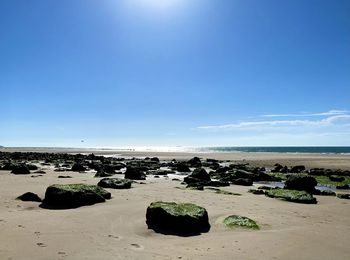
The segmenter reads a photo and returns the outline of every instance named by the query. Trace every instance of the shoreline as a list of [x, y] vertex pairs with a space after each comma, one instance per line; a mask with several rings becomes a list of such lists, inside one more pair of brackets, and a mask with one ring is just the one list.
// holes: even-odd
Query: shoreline
[[303, 165], [307, 168], [326, 168], [333, 169], [350, 170], [350, 154], [333, 154], [297, 153], [299, 154], [291, 153], [242, 152], [201, 152], [157, 151], [149, 151], [151, 150], [138, 151], [111, 149], [108, 150], [104, 149], [78, 148], [35, 148], [28, 147], [24, 148], [0, 148], [0, 151], [7, 152], [29, 152], [52, 153], [68, 153], [75, 154], [80, 153], [84, 154], [93, 153], [96, 155], [123, 157], [135, 157], [139, 158], [146, 157], [158, 157], [162, 160], [168, 160], [172, 159], [181, 160], [188, 160], [196, 156], [205, 159], [209, 158], [226, 161], [227, 160], [235, 162], [246, 163], [260, 167], [272, 167], [277, 163], [288, 166]]

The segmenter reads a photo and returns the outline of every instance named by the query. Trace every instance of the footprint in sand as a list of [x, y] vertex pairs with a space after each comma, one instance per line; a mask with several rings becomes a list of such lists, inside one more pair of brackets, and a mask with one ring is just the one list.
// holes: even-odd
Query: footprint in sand
[[142, 250], [145, 248], [143, 246], [135, 243], [131, 244], [131, 249], [138, 250]]
[[111, 235], [111, 234], [107, 236], [110, 238], [119, 239], [123, 239], [122, 238], [121, 236]]
[[36, 244], [40, 247], [45, 247], [47, 246], [43, 243], [40, 242]]

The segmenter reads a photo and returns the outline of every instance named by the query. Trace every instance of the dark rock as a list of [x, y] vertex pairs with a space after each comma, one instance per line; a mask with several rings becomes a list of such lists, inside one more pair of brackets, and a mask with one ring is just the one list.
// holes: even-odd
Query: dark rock
[[260, 195], [265, 193], [263, 190], [259, 189], [249, 189], [248, 192], [256, 195]]
[[301, 165], [297, 165], [299, 166], [295, 166], [291, 168], [290, 172], [293, 173], [300, 173], [306, 169], [305, 166]]
[[20, 175], [25, 174], [30, 174], [30, 170], [28, 168], [25, 164], [19, 164], [21, 165], [17, 165], [11, 172], [11, 173]]
[[153, 229], [157, 232], [168, 234], [189, 235], [196, 234], [209, 231], [210, 227], [208, 216], [206, 209], [191, 203], [180, 203], [178, 204], [174, 202], [154, 202], [147, 208], [146, 217], [146, 222], [149, 228]]
[[78, 172], [82, 172], [86, 171], [86, 168], [82, 165], [78, 163], [76, 163], [72, 166], [71, 171]]
[[325, 170], [322, 168], [313, 168], [309, 170], [309, 175], [311, 175], [320, 176], [325, 175]]
[[342, 176], [330, 175], [328, 178], [332, 181], [337, 182], [341, 182], [345, 180], [346, 179]]
[[186, 165], [182, 163], [178, 163], [176, 167], [176, 170], [179, 172], [191, 172], [190, 168]]
[[71, 176], [59, 175], [58, 178], [73, 178]]
[[202, 165], [200, 158], [196, 157], [194, 157], [187, 162], [191, 167], [201, 167]]
[[289, 175], [285, 183], [285, 189], [295, 190], [304, 191], [311, 193], [313, 193], [317, 184], [317, 182], [315, 178], [311, 176], [295, 175]]
[[18, 200], [27, 201], [41, 202], [42, 201], [40, 197], [36, 194], [31, 192], [27, 192], [21, 195], [22, 196], [17, 197]]
[[336, 189], [345, 189], [343, 190], [349, 189], [349, 185], [347, 184], [343, 184], [345, 185], [340, 185], [336, 186]]
[[41, 206], [45, 208], [52, 208], [63, 209], [74, 208], [87, 205], [91, 205], [97, 203], [105, 202], [105, 200], [111, 198], [111, 193], [107, 192], [102, 188], [95, 185], [77, 184], [68, 184], [64, 185], [56, 184], [48, 187], [45, 194], [45, 198]]
[[336, 193], [334, 191], [330, 190], [322, 190], [319, 195], [324, 196], [336, 196]]
[[253, 181], [251, 179], [245, 178], [239, 178], [232, 181], [232, 183], [236, 185], [248, 186], [252, 186], [253, 185]]
[[348, 194], [338, 193], [337, 196], [338, 198], [343, 199], [350, 199], [350, 194]]
[[159, 164], [160, 161], [158, 157], [152, 157], [150, 160], [154, 162], [158, 162]]
[[97, 178], [102, 177], [108, 177], [114, 175], [109, 173], [108, 173], [104, 171], [104, 168], [98, 168], [96, 174], [93, 176]]
[[196, 168], [192, 173], [192, 174], [184, 178], [184, 182], [189, 183], [204, 181], [209, 181], [211, 180], [210, 176], [206, 171], [204, 168]]
[[132, 181], [126, 179], [110, 178], [103, 178], [105, 179], [101, 179], [97, 185], [104, 188], [122, 189], [127, 189], [131, 188]]
[[125, 179], [140, 180], [145, 180], [146, 178], [146, 177], [145, 173], [138, 168], [131, 167], [127, 167], [127, 169], [125, 173]]
[[46, 172], [42, 170], [38, 170], [38, 171], [33, 172], [36, 174], [46, 174]]

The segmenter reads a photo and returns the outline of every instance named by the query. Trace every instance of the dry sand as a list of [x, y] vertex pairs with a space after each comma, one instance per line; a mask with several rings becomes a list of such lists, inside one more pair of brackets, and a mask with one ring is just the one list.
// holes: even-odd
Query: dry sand
[[[112, 194], [112, 199], [104, 203], [68, 210], [50, 210], [39, 208], [38, 203], [17, 201], [16, 197], [27, 191], [34, 192], [43, 197], [47, 186], [56, 183], [85, 183], [96, 184], [99, 179], [93, 178], [94, 173], [55, 172], [50, 168], [45, 176], [36, 177], [12, 175], [7, 171], [0, 171], [0, 259], [349, 259], [350, 251], [350, 202], [333, 197], [317, 197], [318, 205], [309, 205], [286, 202], [259, 195], [247, 194], [248, 187], [233, 185], [222, 189], [241, 193], [243, 196], [237, 196], [218, 194], [208, 190], [198, 191], [178, 189], [180, 182], [165, 178], [155, 179], [151, 177], [143, 184], [134, 184], [132, 190], [109, 190]], [[158, 234], [148, 229], [145, 223], [146, 208], [151, 202], [157, 200], [195, 203], [204, 207], [208, 210], [211, 226], [210, 231], [199, 236], [185, 237]], [[224, 227], [222, 222], [225, 217], [232, 214], [239, 214], [256, 220], [261, 227], [260, 231], [232, 230]], [[325, 161], [333, 162], [333, 166], [338, 166], [338, 160], [344, 163], [346, 169], [350, 159], [335, 155], [336, 161], [329, 157]], [[287, 161], [300, 162], [301, 158], [289, 158], [281, 156]], [[57, 175], [71, 175], [72, 179], [59, 179]], [[248, 156], [247, 159], [262, 163], [258, 160]], [[191, 155], [182, 155], [177, 158], [184, 158]], [[315, 161], [309, 164], [314, 165]]]

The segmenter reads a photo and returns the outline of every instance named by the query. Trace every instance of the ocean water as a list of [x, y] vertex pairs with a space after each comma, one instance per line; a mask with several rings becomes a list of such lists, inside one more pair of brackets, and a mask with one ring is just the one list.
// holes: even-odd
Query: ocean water
[[307, 147], [308, 146], [304, 147], [208, 147], [198, 148], [199, 151], [204, 152], [250, 152], [279, 153], [302, 153], [323, 154], [350, 154], [350, 146], [338, 146], [330, 147], [332, 146], [317, 147], [313, 146]]

